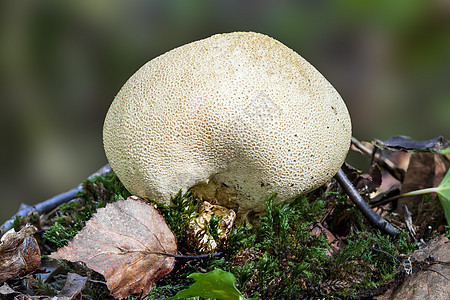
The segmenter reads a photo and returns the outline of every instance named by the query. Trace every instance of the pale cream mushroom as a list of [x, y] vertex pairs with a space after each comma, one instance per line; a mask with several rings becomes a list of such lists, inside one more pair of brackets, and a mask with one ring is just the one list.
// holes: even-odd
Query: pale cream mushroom
[[351, 141], [351, 122], [346, 106], [337, 91], [316, 69], [298, 54], [278, 41], [265, 35], [251, 32], [236, 32], [217, 35], [176, 48], [148, 62], [127, 81], [114, 100], [107, 114], [104, 125], [103, 138], [105, 151], [112, 168], [128, 190], [133, 194], [167, 203], [180, 190], [192, 189], [197, 195], [210, 202], [234, 209], [241, 215], [264, 210], [267, 197], [273, 192], [278, 192], [277, 202], [287, 201], [317, 188], [334, 176], [345, 160]]

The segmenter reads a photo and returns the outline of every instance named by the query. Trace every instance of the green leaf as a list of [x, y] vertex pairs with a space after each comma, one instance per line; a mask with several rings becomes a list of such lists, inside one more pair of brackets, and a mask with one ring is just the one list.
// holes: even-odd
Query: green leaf
[[235, 286], [236, 279], [232, 273], [224, 271], [220, 269], [214, 269], [213, 271], [206, 273], [192, 273], [187, 277], [196, 280], [189, 288], [178, 292], [175, 296], [166, 299], [176, 299], [193, 297], [212, 298], [227, 300], [244, 299], [243, 295], [239, 291]]
[[442, 206], [443, 206], [446, 219], [447, 219], [447, 223], [450, 224], [450, 170], [449, 170], [439, 185], [437, 189], [437, 193], [440, 200]]

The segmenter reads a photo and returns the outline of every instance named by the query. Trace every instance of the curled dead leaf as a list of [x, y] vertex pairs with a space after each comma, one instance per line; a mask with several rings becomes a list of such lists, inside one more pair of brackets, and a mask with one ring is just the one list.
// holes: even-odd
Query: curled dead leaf
[[156, 281], [173, 269], [174, 258], [167, 255], [175, 254], [177, 249], [175, 236], [166, 224], [164, 219], [155, 208], [136, 197], [130, 197], [126, 200], [122, 200], [109, 204], [104, 208], [98, 209], [97, 213], [88, 221], [86, 225], [67, 246], [59, 249], [57, 253], [53, 253], [50, 257], [56, 259], [62, 259], [74, 262], [79, 261], [84, 263], [90, 268], [102, 274], [106, 279], [107, 286], [113, 296], [119, 298], [125, 298], [131, 295], [145, 296], [149, 293]]
[[32, 272], [40, 266], [41, 256], [39, 246], [32, 235], [38, 230], [33, 226], [28, 224], [17, 233], [13, 228], [7, 232], [1, 237], [0, 244], [0, 283], [1, 283], [17, 275], [23, 276]]
[[[187, 242], [191, 249], [195, 249], [200, 253], [212, 253], [222, 246], [225, 245], [229, 238], [234, 221], [236, 217], [236, 213], [232, 210], [220, 205], [213, 205], [206, 201], [205, 200], [200, 208], [198, 215], [189, 222], [188, 229], [189, 234], [187, 238]], [[209, 231], [207, 227], [211, 226], [211, 219], [213, 215], [220, 218], [217, 228], [217, 241]]]

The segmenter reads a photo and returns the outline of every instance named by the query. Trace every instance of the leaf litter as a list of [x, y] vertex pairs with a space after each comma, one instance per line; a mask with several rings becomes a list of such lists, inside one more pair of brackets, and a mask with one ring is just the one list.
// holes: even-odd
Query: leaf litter
[[[332, 222], [333, 217], [339, 216], [343, 208], [354, 212], [353, 207], [347, 205], [345, 198], [338, 195], [332, 181], [328, 186], [312, 193], [308, 197], [310, 206], [316, 204], [318, 199], [326, 200], [328, 213], [314, 213], [314, 220], [322, 219], [318, 224], [330, 232], [334, 241], [338, 241], [340, 245], [331, 257], [327, 255], [323, 256], [325, 265], [315, 259], [322, 251], [323, 245], [309, 244], [304, 245], [304, 241], [316, 237], [310, 230], [312, 223], [297, 232], [290, 227], [305, 222], [303, 211], [299, 221], [290, 219], [303, 210], [297, 205], [284, 205], [276, 209], [278, 215], [287, 215], [274, 223], [272, 218], [279, 219], [272, 213], [270, 218], [262, 218], [259, 228], [234, 228], [223, 258], [218, 259], [214, 258], [198, 260], [187, 259], [175, 262], [174, 271], [168, 270], [169, 275], [162, 277], [155, 286], [152, 281], [148, 284], [138, 280], [147, 272], [154, 272], [151, 266], [137, 268], [133, 266], [129, 274], [130, 280], [137, 284], [136, 291], [123, 291], [123, 295], [145, 295], [144, 287], [149, 286], [149, 299], [161, 299], [172, 296], [177, 292], [187, 288], [194, 278], [188, 276], [198, 271], [205, 273], [219, 267], [236, 275], [236, 285], [244, 296], [259, 295], [264, 298], [286, 295], [304, 297], [312, 296], [345, 297], [356, 297], [381, 295], [388, 286], [393, 286], [402, 281], [407, 272], [404, 266], [404, 255], [412, 250], [413, 245], [406, 240], [404, 234], [399, 241], [388, 240], [384, 237], [376, 235], [363, 224], [359, 217], [340, 223]], [[91, 247], [97, 249], [92, 256], [105, 255], [109, 251], [111, 255], [118, 257], [118, 263], [127, 260], [127, 264], [110, 263], [115, 266], [116, 287], [130, 285], [126, 282], [119, 284], [120, 270], [140, 260], [128, 255], [140, 252], [145, 260], [145, 254], [156, 256], [163, 262], [170, 262], [169, 258], [174, 260], [169, 251], [161, 252], [152, 248], [137, 248], [128, 241], [118, 244], [105, 234], [101, 233], [96, 236]], [[197, 253], [197, 249], [187, 249], [186, 244], [186, 229], [196, 208], [196, 200], [192, 203], [191, 198], [181, 194], [170, 208], [154, 204], [167, 220], [154, 223], [158, 224], [166, 222], [175, 233], [179, 243], [176, 247], [183, 253]], [[106, 174], [104, 178], [99, 178], [92, 181], [92, 186], [89, 190], [84, 185], [85, 193], [92, 203], [101, 213], [106, 202], [127, 198], [115, 176]], [[353, 180], [360, 184], [360, 192], [370, 199], [372, 189], [379, 190], [379, 170], [374, 170], [368, 174]], [[108, 294], [103, 281], [94, 280], [95, 274], [87, 273], [88, 282], [83, 294], [103, 298]], [[88, 211], [86, 218], [74, 217], [72, 211], [67, 211], [62, 215], [58, 209], [52, 222], [59, 222], [71, 217], [79, 221], [80, 226], [75, 226], [68, 222], [60, 222], [67, 228], [77, 230], [85, 224], [89, 227], [90, 221], [86, 222], [92, 215]], [[124, 220], [115, 214], [103, 227], [108, 231], [118, 231], [122, 235], [116, 238], [120, 241], [129, 239], [132, 234], [119, 231], [110, 224], [114, 222], [121, 224], [119, 228], [123, 226], [137, 226], [130, 219]], [[47, 248], [43, 253], [47, 253], [56, 245], [44, 234], [45, 240], [39, 241], [40, 234], [37, 234], [39, 245]], [[356, 281], [344, 281], [350, 277], [347, 269], [364, 279], [358, 285]], [[58, 291], [61, 280], [56, 278], [46, 283], [42, 287], [53, 285]], [[24, 280], [16, 281], [12, 279], [7, 282], [17, 291], [23, 290], [18, 284]], [[75, 207], [78, 202], [74, 200], [69, 205], [75, 213], [84, 212], [79, 206]], [[83, 249], [71, 249], [75, 261], [84, 261], [78, 257]], [[435, 173], [430, 173], [429, 177], [434, 178], [432, 186], [436, 186], [442, 178]], [[298, 242], [303, 246], [290, 253], [287, 257], [284, 253]], [[107, 184], [107, 178], [119, 184], [119, 187], [103, 187], [103, 183]], [[441, 222], [428, 220], [427, 227], [437, 228]], [[270, 239], [266, 234], [278, 228], [283, 230]], [[427, 242], [432, 236], [419, 233], [415, 237], [422, 238]], [[394, 207], [376, 205], [382, 211], [391, 211]], [[331, 263], [340, 259], [349, 262], [343, 265]], [[33, 287], [36, 294], [50, 295], [42, 289], [40, 291]], [[49, 218], [42, 227], [49, 234], [47, 227], [51, 224]], [[65, 264], [70, 272], [72, 267], [78, 268], [79, 264]], [[92, 267], [91, 268], [104, 275], [111, 288], [111, 280], [105, 274]], [[382, 182], [386, 181], [386, 169], [382, 168]], [[305, 264], [304, 258], [316, 260], [313, 264]], [[285, 245], [279, 248], [277, 237], [284, 237], [281, 241]], [[110, 291], [112, 295], [121, 298], [120, 291]], [[289, 224], [288, 232], [284, 233], [284, 226], [278, 227], [282, 224]], [[66, 278], [65, 282], [70, 281], [68, 275], [60, 274], [59, 278]], [[391, 219], [397, 222], [397, 226], [404, 228], [403, 222]], [[243, 263], [233, 263], [241, 255]], [[37, 275], [27, 275], [29, 281]], [[60, 236], [57, 230], [51, 236]], [[280, 220], [287, 217], [290, 220], [285, 222]], [[341, 226], [351, 230], [340, 230]], [[147, 235], [151, 235], [151, 231], [145, 230]], [[139, 201], [147, 206], [152, 207], [140, 200], [133, 201]], [[75, 272], [85, 272], [84, 268]], [[109, 248], [104, 245], [109, 241]], [[313, 270], [316, 265], [320, 270]], [[147, 219], [150, 214], [144, 213]], [[117, 214], [125, 214], [122, 210]], [[343, 235], [338, 232], [348, 232]], [[291, 210], [295, 211], [291, 217]], [[413, 221], [417, 221], [413, 214]], [[331, 239], [327, 242], [331, 246]], [[383, 159], [386, 153], [382, 152]], [[128, 200], [119, 200], [119, 203]], [[136, 239], [141, 240], [138, 234]], [[402, 178], [399, 183], [404, 183]], [[110, 204], [104, 209], [109, 209]], [[396, 162], [394, 166], [400, 166]], [[114, 197], [108, 197], [111, 193]], [[176, 248], [172, 253], [177, 252]]]
[[131, 295], [145, 296], [150, 292], [155, 282], [173, 269], [175, 258], [168, 256], [176, 253], [177, 249], [175, 236], [166, 224], [163, 217], [155, 208], [136, 197], [130, 197], [126, 200], [121, 200], [109, 204], [104, 208], [100, 208], [94, 216], [88, 221], [84, 227], [67, 246], [59, 249], [57, 253], [50, 254], [50, 258], [67, 260], [73, 262], [81, 261], [88, 267], [103, 275], [106, 279], [107, 286], [113, 296], [119, 298], [125, 298]]

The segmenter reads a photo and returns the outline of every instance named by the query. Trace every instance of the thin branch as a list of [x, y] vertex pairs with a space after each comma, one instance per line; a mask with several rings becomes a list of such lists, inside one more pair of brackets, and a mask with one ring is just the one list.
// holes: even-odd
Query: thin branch
[[391, 235], [398, 235], [400, 232], [388, 222], [375, 213], [370, 207], [364, 200], [349, 180], [341, 167], [335, 176], [336, 179], [346, 192], [351, 200], [366, 218], [374, 227]]
[[171, 257], [182, 259], [199, 259], [211, 257], [216, 257], [220, 256], [224, 254], [224, 252], [220, 252], [207, 254], [197, 255], [184, 255], [170, 254], [162, 252], [150, 252], [147, 254], [153, 254]]
[[[3, 224], [1, 226], [2, 231], [5, 232], [12, 228], [14, 221], [17, 217], [26, 217], [30, 212], [35, 211], [40, 214], [43, 214], [49, 212], [61, 204], [65, 203], [75, 198], [78, 192], [82, 191], [82, 184], [80, 184], [72, 189], [66, 192], [57, 195], [51, 198], [39, 203], [35, 205], [29, 205], [22, 203], [17, 213], [10, 219]], [[111, 172], [111, 168], [109, 164], [107, 164], [91, 175], [89, 178], [92, 178], [97, 176], [101, 176], [109, 172]]]

